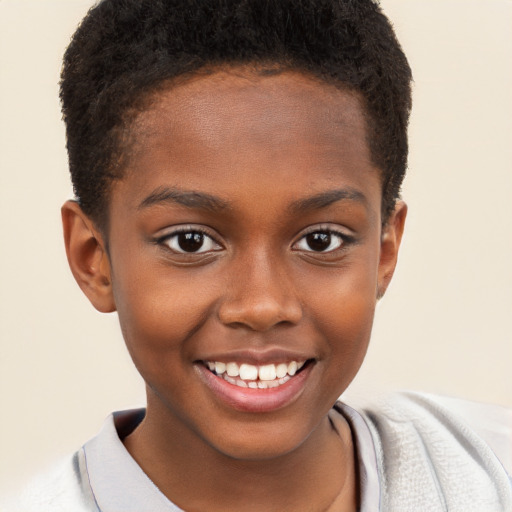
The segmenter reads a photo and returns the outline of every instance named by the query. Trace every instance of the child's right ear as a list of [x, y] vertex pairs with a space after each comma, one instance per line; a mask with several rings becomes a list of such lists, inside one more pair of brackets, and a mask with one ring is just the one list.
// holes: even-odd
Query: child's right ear
[[96, 309], [101, 312], [111, 312], [116, 310], [112, 288], [110, 263], [106, 249], [105, 241], [90, 219], [82, 210], [77, 201], [66, 201], [61, 210], [66, 251], [69, 265], [75, 279], [82, 290]]

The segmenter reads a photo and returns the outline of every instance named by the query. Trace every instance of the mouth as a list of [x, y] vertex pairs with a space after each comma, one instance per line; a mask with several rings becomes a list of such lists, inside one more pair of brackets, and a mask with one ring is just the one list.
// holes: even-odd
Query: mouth
[[284, 362], [274, 364], [256, 365], [245, 363], [210, 361], [202, 362], [211, 372], [231, 384], [242, 388], [263, 389], [275, 388], [284, 384], [300, 372], [305, 365], [311, 362], [311, 360]]
[[275, 411], [291, 404], [305, 391], [308, 378], [315, 364], [315, 359], [306, 359], [304, 360], [278, 361], [274, 363], [258, 365], [247, 362], [198, 361], [196, 367], [202, 377], [203, 381], [215, 396], [228, 406], [242, 412], [260, 413]]

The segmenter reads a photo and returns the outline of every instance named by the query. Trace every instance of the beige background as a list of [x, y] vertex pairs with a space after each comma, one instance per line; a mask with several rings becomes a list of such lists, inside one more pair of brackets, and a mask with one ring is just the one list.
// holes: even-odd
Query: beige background
[[[403, 193], [411, 208], [401, 259], [395, 280], [378, 310], [372, 345], [362, 370], [348, 394], [354, 400], [397, 387], [427, 390], [512, 406], [512, 335], [510, 325], [512, 310], [512, 68], [512, 1], [508, 0], [383, 0], [383, 7], [393, 21], [415, 73], [415, 105], [411, 128], [410, 174]], [[59, 206], [70, 194], [57, 90], [61, 55], [74, 28], [90, 4], [90, 0], [0, 0], [0, 402], [2, 410], [0, 433], [0, 490], [11, 488], [63, 455], [72, 451], [97, 432], [109, 411], [144, 403], [143, 386], [126, 354], [115, 316], [96, 313], [74, 283], [66, 264], [61, 236]]]

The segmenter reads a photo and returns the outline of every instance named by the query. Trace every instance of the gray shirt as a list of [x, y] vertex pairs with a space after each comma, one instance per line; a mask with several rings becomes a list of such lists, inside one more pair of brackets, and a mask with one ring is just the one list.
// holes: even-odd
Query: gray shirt
[[[512, 512], [512, 481], [504, 465], [512, 465], [512, 410], [413, 393], [396, 395], [382, 403], [357, 410], [338, 402], [329, 414], [333, 422], [347, 420], [352, 431], [357, 457], [360, 497], [360, 512], [388, 511], [393, 512], [411, 511]], [[127, 451], [121, 440], [138, 425], [144, 416], [144, 409], [116, 412], [107, 418], [100, 433], [88, 442], [65, 463], [34, 483], [12, 504], [0, 509], [6, 512], [22, 511], [55, 512], [175, 512], [182, 511], [157, 488]], [[472, 430], [470, 423], [477, 424]]]

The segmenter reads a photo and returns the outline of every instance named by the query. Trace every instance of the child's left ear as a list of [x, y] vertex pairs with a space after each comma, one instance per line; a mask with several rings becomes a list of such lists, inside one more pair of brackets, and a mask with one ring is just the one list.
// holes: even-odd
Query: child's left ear
[[394, 209], [387, 222], [383, 227], [381, 237], [381, 245], [379, 267], [378, 277], [377, 298], [380, 299], [384, 294], [391, 280], [396, 266], [398, 255], [400, 245], [404, 229], [405, 221], [407, 213], [407, 205], [402, 201], [398, 201]]

